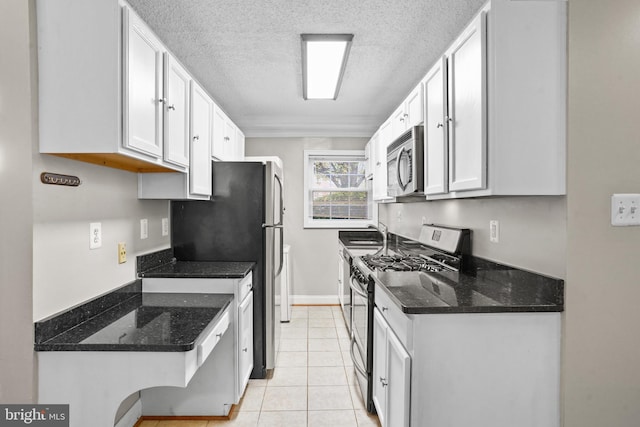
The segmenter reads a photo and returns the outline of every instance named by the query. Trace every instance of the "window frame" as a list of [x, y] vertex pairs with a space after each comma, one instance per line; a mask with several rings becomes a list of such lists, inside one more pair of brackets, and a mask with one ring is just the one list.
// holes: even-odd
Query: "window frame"
[[310, 201], [312, 189], [312, 182], [311, 178], [313, 171], [312, 160], [317, 157], [323, 157], [328, 158], [335, 157], [336, 161], [345, 160], [343, 161], [356, 160], [347, 158], [359, 158], [365, 161], [365, 181], [368, 181], [368, 165], [364, 149], [360, 150], [304, 150], [304, 159], [303, 172], [304, 176], [303, 185], [303, 190], [304, 194], [303, 201], [304, 206], [303, 211], [304, 215], [303, 228], [331, 228], [335, 229], [354, 228], [367, 228], [368, 226], [377, 224], [377, 204], [373, 202], [372, 186], [365, 182], [365, 188], [368, 195], [368, 203], [371, 219], [363, 220], [329, 219], [315, 219], [311, 217], [310, 207]]

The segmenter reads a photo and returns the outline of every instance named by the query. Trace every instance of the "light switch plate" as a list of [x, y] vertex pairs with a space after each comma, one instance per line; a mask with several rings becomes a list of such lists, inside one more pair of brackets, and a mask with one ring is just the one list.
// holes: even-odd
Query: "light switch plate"
[[636, 226], [640, 225], [640, 194], [613, 194], [611, 198], [611, 224], [614, 226]]

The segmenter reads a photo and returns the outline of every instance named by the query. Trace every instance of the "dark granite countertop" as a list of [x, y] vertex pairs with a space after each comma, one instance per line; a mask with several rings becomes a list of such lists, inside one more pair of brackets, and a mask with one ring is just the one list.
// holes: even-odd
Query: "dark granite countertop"
[[156, 252], [137, 257], [137, 266], [138, 276], [144, 278], [243, 278], [255, 267], [255, 262], [200, 261], [181, 261], [174, 258], [172, 249], [165, 250]]
[[[372, 275], [375, 281], [406, 314], [450, 313], [467, 313], [471, 312], [484, 313], [517, 312], [564, 312], [564, 281], [540, 274], [501, 264], [469, 255], [465, 262], [464, 268], [459, 272], [385, 272], [375, 271]], [[360, 248], [345, 245], [345, 240], [341, 239], [341, 243], [349, 250], [353, 250], [353, 254], [360, 252]], [[389, 250], [393, 251], [399, 239], [389, 238]], [[406, 246], [401, 252], [408, 252]]]
[[355, 229], [353, 230], [339, 230], [338, 235], [339, 240], [345, 247], [350, 248], [377, 247], [382, 247], [382, 234], [376, 230], [370, 229]]
[[117, 290], [35, 324], [35, 351], [132, 351], [179, 352], [192, 350], [198, 338], [208, 326], [216, 323], [233, 299], [233, 294], [142, 293], [140, 283], [137, 281]]

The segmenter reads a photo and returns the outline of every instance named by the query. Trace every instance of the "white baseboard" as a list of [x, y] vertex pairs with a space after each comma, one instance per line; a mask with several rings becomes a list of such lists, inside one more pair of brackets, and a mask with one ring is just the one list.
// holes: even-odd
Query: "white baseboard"
[[142, 416], [142, 407], [140, 398], [134, 404], [122, 417], [116, 424], [115, 427], [133, 427]]
[[291, 295], [291, 304], [296, 305], [339, 305], [339, 300], [337, 295]]

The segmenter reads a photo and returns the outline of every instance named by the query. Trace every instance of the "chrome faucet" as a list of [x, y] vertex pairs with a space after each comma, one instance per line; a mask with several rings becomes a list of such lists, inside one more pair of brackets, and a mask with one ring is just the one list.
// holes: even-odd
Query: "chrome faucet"
[[368, 228], [370, 228], [374, 229], [379, 232], [382, 236], [383, 247], [382, 249], [385, 253], [387, 249], [388, 231], [388, 227], [384, 224], [380, 222], [379, 221], [378, 226], [376, 226], [372, 224], [368, 225]]

